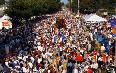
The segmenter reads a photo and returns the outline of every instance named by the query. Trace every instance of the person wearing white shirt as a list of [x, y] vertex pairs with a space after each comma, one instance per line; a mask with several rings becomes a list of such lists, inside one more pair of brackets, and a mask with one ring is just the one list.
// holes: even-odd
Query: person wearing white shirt
[[114, 37], [110, 34], [109, 33], [108, 38], [112, 39], [110, 38]]
[[42, 57], [45, 58], [46, 58], [46, 54], [44, 53], [42, 53]]
[[109, 58], [108, 61], [110, 63], [113, 61], [112, 58]]
[[89, 33], [91, 39], [93, 42], [93, 34], [91, 33]]
[[42, 52], [43, 51], [43, 47], [39, 45], [37, 46], [38, 48], [38, 50]]
[[50, 70], [48, 70], [48, 73], [50, 73]]
[[102, 58], [100, 57], [97, 59], [100, 61], [102, 61]]
[[102, 53], [103, 52], [105, 51], [105, 49], [104, 44], [103, 44], [100, 49]]
[[23, 72], [25, 73], [29, 73], [29, 69], [25, 67], [22, 67]]
[[65, 69], [63, 69], [62, 73], [67, 73], [67, 70]]
[[8, 68], [9, 66], [9, 62], [7, 61], [6, 60], [5, 64]]
[[24, 56], [23, 59], [25, 62], [26, 60], [28, 57], [29, 56]]
[[95, 62], [93, 68], [98, 69], [98, 64], [99, 63]]
[[73, 68], [72, 73], [79, 73], [76, 67], [74, 67], [74, 70]]
[[73, 39], [71, 35], [70, 38], [71, 42]]
[[84, 49], [80, 49], [80, 53], [84, 54], [82, 53], [84, 53]]
[[38, 71], [36, 67], [34, 67], [33, 70], [34, 73], [38, 73], [36, 72]]
[[84, 70], [86, 73], [89, 67], [87, 63], [86, 64], [84, 68]]
[[28, 64], [31, 69], [33, 66], [33, 65], [30, 61]]
[[34, 63], [34, 59], [35, 60], [32, 56], [30, 58], [32, 63]]

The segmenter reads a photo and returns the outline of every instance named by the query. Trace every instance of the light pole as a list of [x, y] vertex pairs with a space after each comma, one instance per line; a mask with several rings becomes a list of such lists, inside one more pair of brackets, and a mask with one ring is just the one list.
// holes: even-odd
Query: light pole
[[72, 12], [72, 0], [70, 0], [70, 8]]
[[80, 0], [78, 0], [78, 16], [80, 12], [79, 10], [80, 4]]

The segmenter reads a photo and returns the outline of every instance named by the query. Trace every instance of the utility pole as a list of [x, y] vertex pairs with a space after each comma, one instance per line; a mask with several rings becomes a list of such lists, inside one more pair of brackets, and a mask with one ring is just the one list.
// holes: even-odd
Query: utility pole
[[80, 7], [80, 0], [78, 0], [78, 16], [80, 13], [80, 9], [79, 11]]
[[72, 0], [70, 0], [70, 9], [72, 12]]

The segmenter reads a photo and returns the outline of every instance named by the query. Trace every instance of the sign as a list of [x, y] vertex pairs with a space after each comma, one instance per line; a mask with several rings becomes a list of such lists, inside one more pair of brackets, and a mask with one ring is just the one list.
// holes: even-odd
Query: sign
[[111, 28], [113, 28], [116, 24], [116, 18], [110, 20]]
[[110, 22], [112, 30], [111, 29], [112, 34], [116, 37], [116, 18], [112, 19], [111, 18]]
[[2, 26], [10, 26], [9, 22], [2, 22]]

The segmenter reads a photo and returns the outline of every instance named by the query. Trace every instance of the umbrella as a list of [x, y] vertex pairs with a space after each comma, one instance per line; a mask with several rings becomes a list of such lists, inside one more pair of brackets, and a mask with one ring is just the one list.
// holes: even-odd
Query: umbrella
[[83, 61], [83, 57], [79, 55], [77, 55], [76, 58], [77, 61]]

